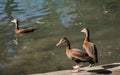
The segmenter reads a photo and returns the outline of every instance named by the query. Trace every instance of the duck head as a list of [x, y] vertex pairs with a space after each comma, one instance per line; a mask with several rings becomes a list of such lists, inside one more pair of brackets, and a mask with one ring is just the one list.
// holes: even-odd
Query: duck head
[[58, 46], [64, 43], [67, 44], [68, 42], [68, 41], [66, 37], [62, 37], [64, 38], [61, 38], [57, 44], [55, 45]]
[[83, 28], [81, 31], [81, 32], [85, 33], [89, 30], [87, 28]]
[[10, 22], [17, 23], [17, 19], [12, 19], [14, 20], [10, 20], [12, 21]]

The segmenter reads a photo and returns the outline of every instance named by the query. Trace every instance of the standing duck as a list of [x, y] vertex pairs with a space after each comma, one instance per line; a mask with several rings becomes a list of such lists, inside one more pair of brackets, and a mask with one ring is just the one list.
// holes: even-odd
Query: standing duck
[[[86, 50], [87, 54], [93, 59], [94, 63], [98, 63], [97, 49], [94, 43], [90, 42], [89, 35], [89, 30], [86, 28], [84, 28], [80, 31], [84, 33], [85, 33], [86, 36], [85, 37], [83, 44], [83, 49]], [[90, 64], [89, 67], [92, 67], [92, 64]]]
[[15, 30], [16, 34], [23, 33], [27, 33], [32, 32], [38, 28], [34, 27], [24, 28], [19, 28], [18, 21], [17, 19], [13, 19], [11, 22], [15, 23]]
[[64, 43], [66, 46], [66, 54], [68, 58], [76, 62], [78, 64], [75, 66], [73, 66], [73, 68], [78, 70], [79, 73], [80, 70], [80, 65], [81, 67], [80, 62], [89, 62], [90, 64], [94, 63], [91, 57], [89, 57], [89, 55], [85, 52], [81, 50], [73, 48], [71, 48], [69, 40], [65, 37], [61, 38], [60, 41], [55, 45], [58, 46]]

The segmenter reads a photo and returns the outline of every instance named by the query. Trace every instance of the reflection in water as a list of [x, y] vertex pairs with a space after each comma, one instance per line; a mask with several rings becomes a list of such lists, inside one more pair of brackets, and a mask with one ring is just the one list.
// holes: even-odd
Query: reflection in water
[[[120, 25], [119, 18], [119, 5], [120, 1], [115, 0], [99, 1], [95, 1], [73, 0], [22, 0], [1, 0], [0, 3], [0, 40], [1, 38], [0, 45], [0, 75], [18, 75], [22, 73], [31, 73], [44, 72], [60, 70], [67, 69], [71, 69], [72, 67], [71, 66], [75, 64], [75, 63], [68, 60], [65, 54], [64, 46], [61, 47], [63, 48], [57, 47], [55, 46], [56, 42], [61, 37], [65, 36], [69, 38], [73, 43], [72, 42], [73, 47], [76, 47], [81, 49], [84, 36], [80, 33], [80, 29], [84, 27], [90, 28], [89, 29], [91, 33], [91, 40], [93, 40], [97, 46], [99, 55], [99, 64], [109, 63], [114, 62], [118, 62], [120, 61], [119, 56], [120, 49], [119, 47], [120, 43], [117, 41], [120, 41], [118, 33], [120, 30], [119, 23]], [[14, 31], [14, 26], [10, 21], [14, 18], [16, 18], [20, 20], [20, 27], [34, 26], [38, 27], [38, 30], [32, 33], [19, 35], [16, 35]], [[105, 11], [109, 11], [106, 14], [102, 13]]]
[[20, 44], [18, 42], [18, 37], [19, 36], [15, 35], [15, 40], [13, 40], [14, 44], [16, 45]]

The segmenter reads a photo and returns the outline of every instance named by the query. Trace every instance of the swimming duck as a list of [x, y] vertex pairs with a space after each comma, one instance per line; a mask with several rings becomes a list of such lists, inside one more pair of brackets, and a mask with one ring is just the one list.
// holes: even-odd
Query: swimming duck
[[35, 27], [21, 28], [19, 28], [18, 21], [17, 19], [13, 19], [11, 22], [15, 23], [15, 30], [16, 34], [22, 33], [26, 33], [33, 32], [35, 30], [37, 30], [37, 28]]
[[94, 63], [91, 57], [85, 52], [79, 49], [75, 48], [71, 48], [69, 40], [65, 37], [63, 37], [63, 39], [62, 37], [56, 45], [57, 46], [58, 46], [64, 43], [66, 46], [66, 53], [67, 57], [77, 63], [77, 65], [75, 66], [73, 66], [73, 68], [78, 70], [79, 73], [80, 69], [80, 66], [81, 68], [80, 62], [89, 62], [90, 64]]
[[[84, 28], [80, 31], [84, 33], [85, 33], [86, 36], [85, 37], [83, 44], [83, 48], [92, 59], [93, 59], [94, 63], [98, 63], [98, 58], [97, 49], [94, 43], [90, 42], [89, 35], [89, 30], [86, 28]], [[89, 67], [92, 67], [92, 64], [90, 64]]]

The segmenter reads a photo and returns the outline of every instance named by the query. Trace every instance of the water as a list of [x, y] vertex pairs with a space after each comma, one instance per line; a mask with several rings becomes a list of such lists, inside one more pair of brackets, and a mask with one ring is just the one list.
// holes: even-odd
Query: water
[[[120, 37], [119, 33], [120, 31], [120, 23], [119, 18], [120, 14], [120, 1], [118, 0], [101, 0], [103, 1], [95, 0], [90, 0], [92, 1], [86, 0], [0, 0], [0, 35], [0, 68], [0, 75], [17, 75], [35, 73], [47, 72], [52, 71], [68, 69], [72, 69], [72, 66], [76, 64], [70, 60], [66, 57], [65, 50], [65, 46], [63, 45], [59, 47], [55, 46], [59, 39], [65, 36], [70, 40], [72, 47], [82, 49], [82, 43], [84, 38], [84, 34], [79, 31], [84, 27], [86, 27], [90, 29], [90, 35], [91, 41], [92, 41], [97, 45], [99, 56], [99, 63], [95, 65], [110, 63], [119, 62], [120, 62], [120, 58], [119, 60], [120, 54], [119, 55], [120, 51], [119, 45]], [[38, 30], [28, 34], [21, 34], [17, 36], [15, 35], [14, 28], [14, 24], [10, 22], [13, 18], [17, 18], [20, 22], [20, 27], [26, 27], [33, 26], [38, 27]], [[40, 24], [36, 22], [44, 22], [44, 24]]]

